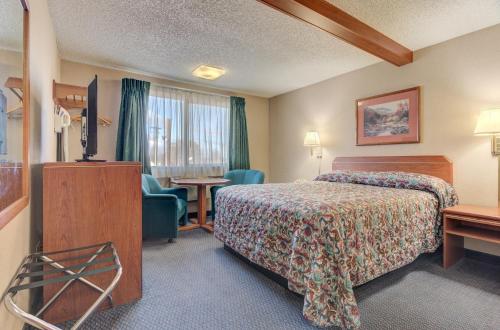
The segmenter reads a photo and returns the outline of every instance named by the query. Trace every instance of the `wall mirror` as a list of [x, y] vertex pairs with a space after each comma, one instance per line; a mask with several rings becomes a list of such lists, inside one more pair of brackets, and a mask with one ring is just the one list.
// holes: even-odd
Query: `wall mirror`
[[28, 157], [29, 143], [29, 76], [28, 67], [29, 9], [27, 0], [0, 0], [0, 228], [2, 228], [24, 208], [28, 205], [29, 197], [29, 161]]

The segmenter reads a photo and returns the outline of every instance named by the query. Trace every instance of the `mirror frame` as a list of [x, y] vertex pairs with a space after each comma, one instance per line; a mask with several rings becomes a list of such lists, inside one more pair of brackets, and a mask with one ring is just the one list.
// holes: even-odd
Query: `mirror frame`
[[1, 211], [0, 212], [0, 230], [6, 225], [19, 213], [28, 205], [29, 201], [30, 163], [29, 154], [30, 132], [30, 86], [29, 63], [29, 7], [28, 0], [20, 0], [20, 3], [24, 10], [23, 11], [23, 145], [22, 188], [22, 197]]

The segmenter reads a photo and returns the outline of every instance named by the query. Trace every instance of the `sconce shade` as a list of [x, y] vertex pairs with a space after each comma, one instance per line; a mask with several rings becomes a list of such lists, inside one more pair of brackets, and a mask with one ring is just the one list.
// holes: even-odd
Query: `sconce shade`
[[493, 135], [500, 134], [500, 109], [492, 109], [486, 110], [481, 111], [474, 133], [476, 135]]
[[320, 142], [319, 133], [315, 131], [308, 131], [304, 139], [304, 146], [311, 147], [316, 147], [320, 146]]

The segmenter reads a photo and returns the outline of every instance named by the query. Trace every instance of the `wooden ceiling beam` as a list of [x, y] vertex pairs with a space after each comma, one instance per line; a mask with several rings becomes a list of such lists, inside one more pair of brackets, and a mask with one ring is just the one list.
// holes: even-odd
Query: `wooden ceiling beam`
[[397, 66], [401, 66], [413, 62], [413, 52], [409, 49], [396, 42], [378, 31], [352, 16], [348, 14], [332, 4], [324, 0], [257, 0], [271, 7], [308, 23], [323, 30], [348, 43]]

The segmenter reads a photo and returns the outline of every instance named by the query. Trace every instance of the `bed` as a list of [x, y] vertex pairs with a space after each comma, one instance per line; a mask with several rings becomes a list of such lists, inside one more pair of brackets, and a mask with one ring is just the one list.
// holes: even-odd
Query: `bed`
[[289, 289], [304, 296], [303, 315], [315, 325], [320, 327], [335, 326], [352, 329], [359, 328], [361, 323], [353, 288], [414, 261], [422, 253], [434, 252], [441, 243], [441, 209], [458, 203], [458, 198], [452, 186], [453, 171], [451, 162], [442, 156], [407, 156], [403, 157], [340, 157], [335, 159], [331, 173], [321, 175], [311, 182], [236, 186], [225, 187], [217, 193], [216, 202], [218, 211], [215, 220], [214, 235], [225, 245], [253, 263], [287, 280]]

